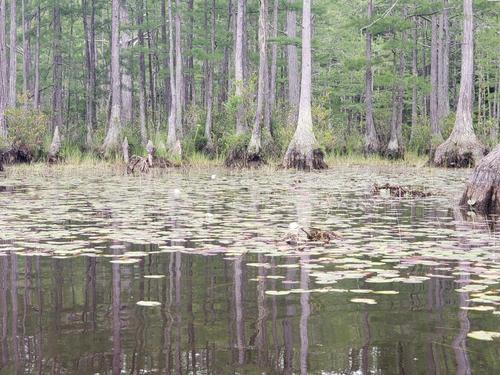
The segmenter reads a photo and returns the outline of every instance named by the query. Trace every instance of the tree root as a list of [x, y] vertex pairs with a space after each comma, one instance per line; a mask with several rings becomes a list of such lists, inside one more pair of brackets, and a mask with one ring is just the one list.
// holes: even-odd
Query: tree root
[[237, 169], [254, 168], [258, 168], [265, 164], [264, 160], [260, 154], [249, 154], [246, 149], [235, 147], [230, 150], [224, 162], [225, 166], [229, 168]]
[[426, 197], [431, 196], [431, 193], [418, 190], [414, 190], [397, 185], [391, 185], [387, 183], [383, 185], [379, 185], [375, 184], [373, 185], [372, 194], [375, 195], [380, 195], [384, 190], [388, 191], [390, 196], [399, 198], [406, 197]]
[[477, 140], [475, 136], [468, 137], [464, 136], [460, 137], [453, 137], [453, 134], [443, 143], [436, 148], [434, 156], [434, 164], [439, 167], [458, 168], [463, 168], [472, 167], [478, 163], [480, 159], [486, 154], [486, 148]]
[[313, 169], [320, 170], [329, 168], [328, 166], [324, 161], [324, 152], [320, 149], [315, 149], [310, 152], [304, 153], [294, 148], [295, 149], [288, 150], [283, 164], [284, 168], [292, 168], [309, 171]]
[[460, 200], [460, 206], [467, 207], [477, 213], [488, 215], [500, 215], [500, 144], [497, 147], [479, 162], [472, 175]]

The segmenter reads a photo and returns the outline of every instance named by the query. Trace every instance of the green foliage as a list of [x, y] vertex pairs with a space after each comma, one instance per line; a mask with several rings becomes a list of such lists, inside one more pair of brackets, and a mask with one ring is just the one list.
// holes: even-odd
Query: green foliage
[[412, 130], [412, 136], [409, 142], [409, 150], [414, 152], [419, 155], [423, 155], [428, 153], [430, 148], [430, 142], [431, 138], [430, 131], [430, 125], [426, 118], [422, 118], [420, 117]]
[[26, 149], [34, 156], [39, 156], [43, 150], [45, 136], [48, 125], [47, 117], [43, 113], [30, 108], [18, 107], [14, 108], [8, 108], [5, 112], [5, 116], [8, 126], [8, 133], [7, 142], [10, 147], [17, 149]]

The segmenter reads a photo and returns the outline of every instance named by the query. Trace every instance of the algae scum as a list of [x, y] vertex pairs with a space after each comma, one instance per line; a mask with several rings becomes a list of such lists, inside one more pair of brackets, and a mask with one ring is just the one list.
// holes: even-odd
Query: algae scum
[[[354, 374], [495, 374], [500, 367], [500, 237], [474, 215], [461, 213], [453, 207], [467, 177], [467, 172], [371, 167], [338, 167], [322, 173], [300, 174], [269, 172], [170, 174], [155, 178], [110, 177], [105, 179], [88, 174], [0, 179], [0, 374]], [[432, 196], [413, 198], [398, 198], [371, 194], [372, 185], [388, 183], [425, 188]], [[309, 241], [301, 228], [333, 231], [341, 237], [326, 241]]]

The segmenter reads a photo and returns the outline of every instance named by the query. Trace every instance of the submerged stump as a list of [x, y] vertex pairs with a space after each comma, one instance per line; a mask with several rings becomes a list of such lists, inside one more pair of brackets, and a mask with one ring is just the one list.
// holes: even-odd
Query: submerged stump
[[475, 212], [486, 215], [500, 215], [500, 145], [497, 145], [496, 148], [481, 160], [476, 167], [468, 183], [460, 201], [460, 206], [472, 208]]

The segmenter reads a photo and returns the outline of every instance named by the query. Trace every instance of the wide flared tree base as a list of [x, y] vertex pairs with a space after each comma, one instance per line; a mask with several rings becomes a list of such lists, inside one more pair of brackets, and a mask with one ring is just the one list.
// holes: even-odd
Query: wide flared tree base
[[484, 156], [486, 149], [477, 139], [474, 135], [468, 136], [454, 137], [453, 133], [446, 141], [437, 147], [434, 156], [434, 164], [439, 167], [462, 168], [472, 167], [478, 163], [480, 159]]
[[224, 163], [226, 167], [231, 168], [241, 169], [246, 168], [257, 168], [265, 164], [263, 159], [260, 154], [249, 154], [246, 148], [238, 147], [232, 147], [229, 151]]
[[404, 149], [401, 147], [397, 147], [393, 148], [387, 148], [385, 154], [388, 159], [395, 160], [404, 159]]
[[324, 160], [324, 152], [320, 149], [315, 149], [309, 152], [302, 152], [296, 148], [292, 148], [287, 151], [284, 159], [283, 166], [286, 168], [292, 168], [309, 171], [314, 169], [317, 170], [327, 169], [328, 167]]
[[480, 161], [474, 171], [461, 198], [460, 205], [474, 210], [475, 212], [486, 215], [500, 215], [500, 144], [497, 148]]

